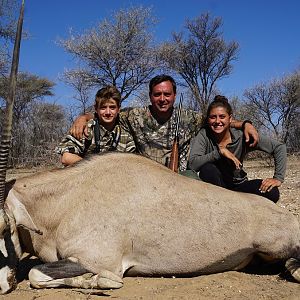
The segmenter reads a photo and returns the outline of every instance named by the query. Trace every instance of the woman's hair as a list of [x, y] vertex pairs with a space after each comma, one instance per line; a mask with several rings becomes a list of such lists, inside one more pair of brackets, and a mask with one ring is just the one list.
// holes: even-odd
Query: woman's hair
[[217, 107], [221, 107], [225, 108], [226, 112], [230, 115], [232, 115], [232, 108], [228, 101], [228, 99], [224, 96], [220, 95], [216, 95], [218, 96], [215, 96], [213, 101], [209, 104], [207, 111], [207, 117], [208, 117], [212, 109]]
[[204, 126], [206, 125], [210, 114], [211, 110], [217, 107], [223, 107], [229, 115], [232, 115], [233, 111], [232, 112], [232, 108], [228, 101], [228, 99], [224, 96], [220, 95], [216, 95], [214, 98], [214, 100], [209, 104], [206, 115], [205, 121], [203, 125]]
[[97, 91], [95, 98], [95, 107], [99, 108], [102, 105], [110, 99], [112, 99], [111, 98], [115, 100], [118, 106], [119, 107], [120, 107], [121, 97], [121, 95], [118, 89], [114, 86], [107, 85], [109, 86], [106, 86]]

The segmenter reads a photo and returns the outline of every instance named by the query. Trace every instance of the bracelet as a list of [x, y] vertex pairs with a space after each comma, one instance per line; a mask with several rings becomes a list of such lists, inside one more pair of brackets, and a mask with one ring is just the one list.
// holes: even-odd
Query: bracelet
[[241, 129], [242, 129], [243, 132], [245, 129], [245, 125], [248, 123], [252, 125], [252, 122], [250, 120], [247, 120], [243, 121]]

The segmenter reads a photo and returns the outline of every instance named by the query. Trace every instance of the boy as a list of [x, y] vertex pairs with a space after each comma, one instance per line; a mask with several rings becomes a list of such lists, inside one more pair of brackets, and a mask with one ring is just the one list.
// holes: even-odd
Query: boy
[[113, 86], [107, 86], [97, 91], [95, 99], [95, 109], [94, 118], [88, 121], [87, 125], [88, 129], [88, 135], [79, 140], [75, 138], [71, 135], [67, 135], [62, 141], [56, 149], [56, 153], [61, 154], [61, 162], [66, 166], [73, 164], [79, 161], [88, 153], [96, 153], [108, 151], [133, 152], [135, 151], [135, 144], [131, 135], [119, 122], [119, 116], [121, 95], [117, 88]]

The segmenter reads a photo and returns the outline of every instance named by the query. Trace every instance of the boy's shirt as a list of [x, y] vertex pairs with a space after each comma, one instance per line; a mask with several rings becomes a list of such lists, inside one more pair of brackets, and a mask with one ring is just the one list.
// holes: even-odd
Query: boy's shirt
[[[132, 136], [117, 120], [117, 123], [113, 130], [111, 131], [106, 130], [100, 123], [99, 125], [100, 137], [99, 141], [100, 145], [99, 149], [99, 153], [108, 151], [131, 152], [135, 152], [135, 144]], [[55, 152], [62, 155], [65, 152], [76, 154], [82, 157], [88, 153], [97, 153], [96, 150], [95, 132], [94, 131], [96, 123], [95, 119], [90, 119], [87, 124], [88, 130], [88, 136], [80, 140], [78, 140], [71, 135], [66, 135], [58, 146], [56, 147]]]

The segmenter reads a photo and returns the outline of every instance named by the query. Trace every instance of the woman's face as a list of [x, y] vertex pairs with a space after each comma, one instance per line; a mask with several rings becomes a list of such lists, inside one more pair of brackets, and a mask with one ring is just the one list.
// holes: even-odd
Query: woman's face
[[208, 117], [208, 124], [210, 128], [215, 134], [219, 134], [223, 133], [228, 130], [229, 130], [231, 119], [232, 121], [232, 115], [229, 115], [225, 108], [220, 106], [219, 107], [215, 107], [211, 109], [209, 114]]

